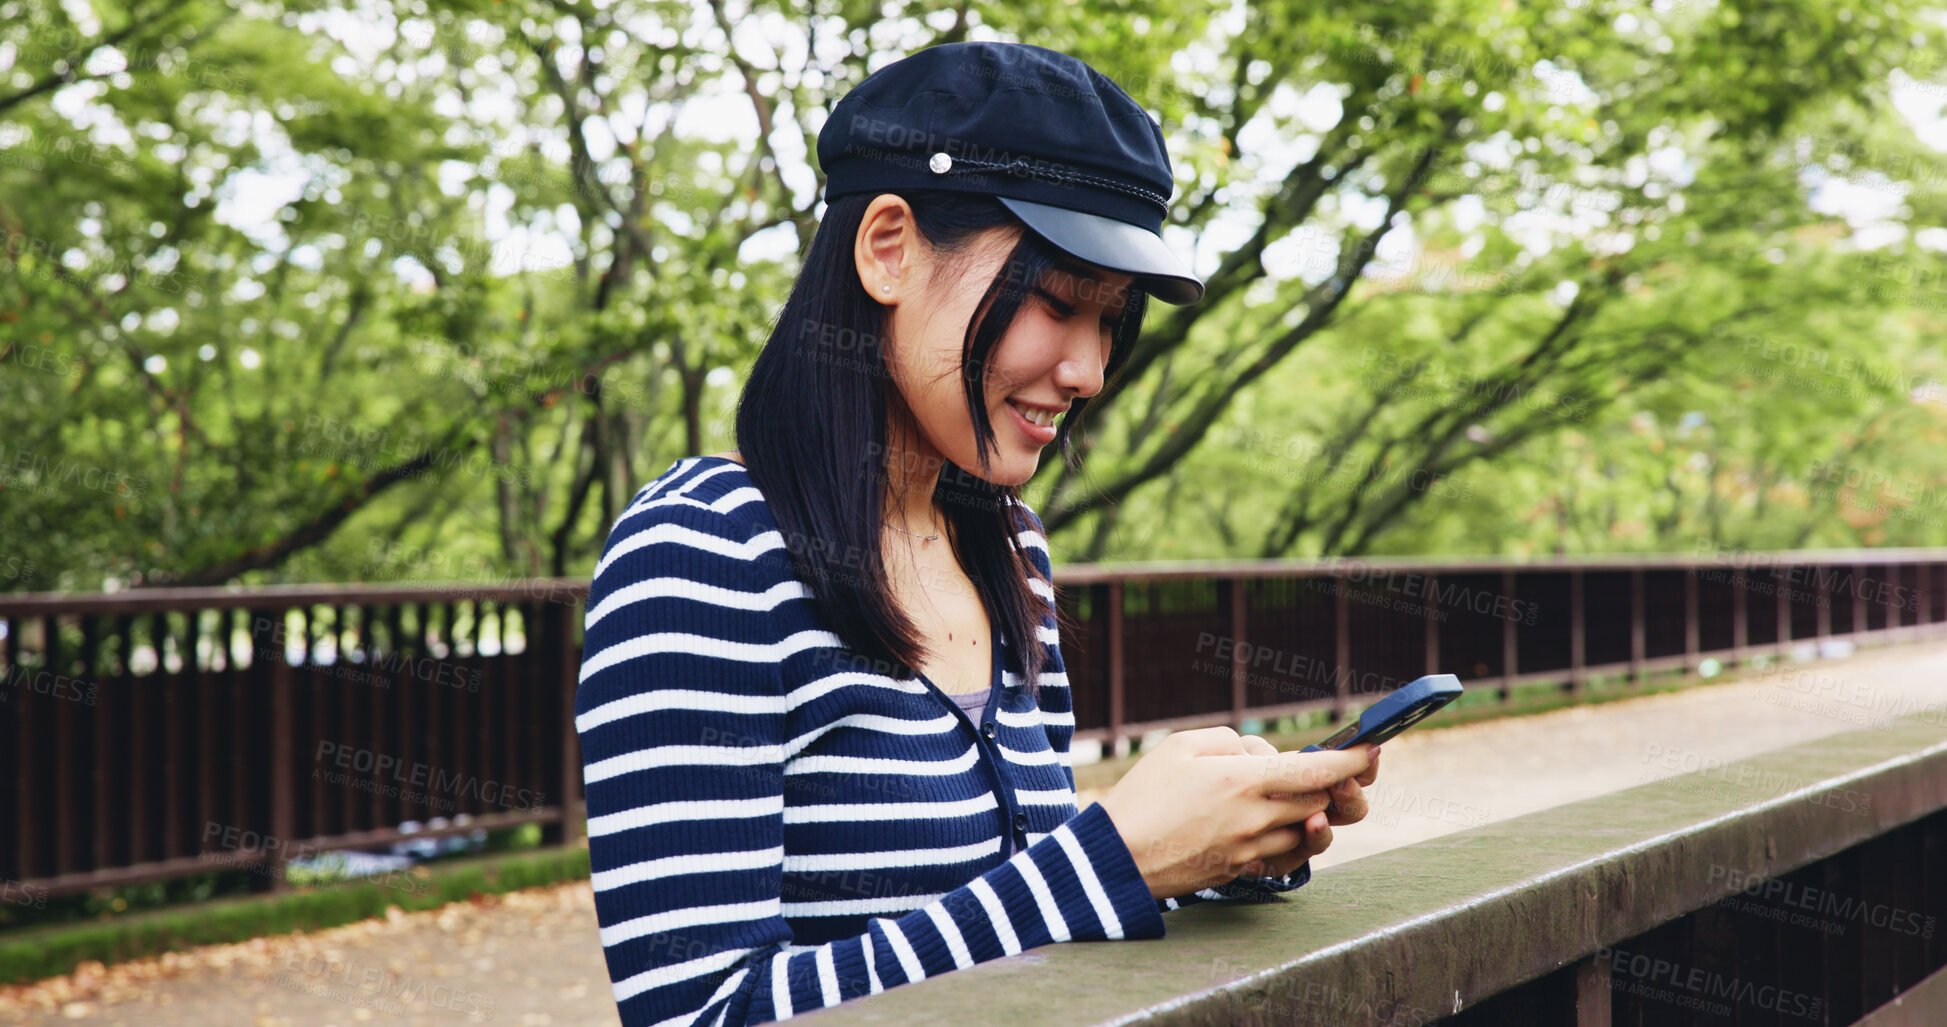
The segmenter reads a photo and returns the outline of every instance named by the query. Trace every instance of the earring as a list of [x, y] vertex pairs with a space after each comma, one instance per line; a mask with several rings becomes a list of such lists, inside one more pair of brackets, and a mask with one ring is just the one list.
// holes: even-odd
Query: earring
[[881, 289], [882, 293], [890, 293], [892, 287], [888, 284], [882, 284]]

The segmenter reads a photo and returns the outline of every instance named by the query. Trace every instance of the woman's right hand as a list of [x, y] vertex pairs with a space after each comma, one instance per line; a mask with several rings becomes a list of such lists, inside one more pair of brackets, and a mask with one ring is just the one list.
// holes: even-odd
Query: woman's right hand
[[1131, 767], [1100, 800], [1154, 896], [1159, 899], [1184, 895], [1232, 880], [1254, 861], [1284, 854], [1302, 844], [1304, 822], [1330, 805], [1328, 788], [1367, 769], [1374, 745], [1348, 749], [1254, 755], [1234, 728], [1220, 726], [1172, 733]]

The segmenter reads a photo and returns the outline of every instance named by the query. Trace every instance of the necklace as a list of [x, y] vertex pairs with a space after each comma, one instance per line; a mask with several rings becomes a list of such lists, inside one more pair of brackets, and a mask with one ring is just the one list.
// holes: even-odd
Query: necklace
[[937, 540], [941, 536], [937, 534], [927, 535], [919, 535], [893, 525], [887, 525], [893, 529], [925, 541]]

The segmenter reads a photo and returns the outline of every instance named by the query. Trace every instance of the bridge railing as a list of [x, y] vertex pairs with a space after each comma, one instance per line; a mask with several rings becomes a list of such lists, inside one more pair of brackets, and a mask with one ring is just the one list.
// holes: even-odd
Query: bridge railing
[[98, 595], [0, 596], [1, 791], [11, 812], [0, 854], [0, 876], [25, 895], [52, 894], [248, 866], [281, 887], [285, 865], [297, 857], [539, 822], [555, 838], [573, 838], [581, 830], [580, 770], [571, 717], [585, 581], [540, 580], [501, 585], [306, 587], [140, 590]]
[[1286, 1025], [1479, 1027], [1519, 1024], [1607, 1027], [1694, 1024], [1936, 1025], [1947, 1008], [1947, 730], [1937, 716], [1918, 716], [1396, 848], [1321, 871], [1303, 889], [1259, 903], [1201, 904], [1169, 912], [1167, 937], [1147, 941], [1049, 945], [869, 995], [865, 981], [836, 980], [843, 1004], [804, 1015], [818, 1025], [1004, 1023], [1015, 1025]]
[[[101, 595], [0, 595], [0, 791], [12, 809], [0, 845], [0, 883], [48, 894], [233, 868], [258, 868], [274, 886], [293, 856], [537, 822], [556, 840], [578, 837], [582, 824], [580, 766], [572, 716], [586, 580], [546, 579], [492, 584], [135, 590]], [[1548, 681], [1578, 692], [1593, 678], [1729, 663], [1840, 638], [1871, 644], [1947, 633], [1947, 550], [1880, 550], [1510, 562], [1397, 560], [1056, 566], [1063, 646], [1080, 738], [1118, 749], [1140, 734], [1324, 709], [1340, 716], [1367, 697], [1433, 670], [1510, 695], [1516, 685]]]
[[1426, 673], [1451, 673], [1508, 701], [1518, 686], [1555, 682], [1576, 695], [1604, 677], [1639, 684], [1659, 672], [1728, 666], [1839, 641], [1867, 645], [1940, 636], [1947, 631], [1947, 550], [1870, 550], [1552, 559], [1545, 561], [1382, 559], [1057, 567], [1061, 609], [1074, 623], [1063, 633], [1063, 654], [1074, 695], [1078, 739], [1097, 739], [1120, 752], [1125, 740], [1159, 728], [1176, 730], [1321, 710], [1337, 715]]

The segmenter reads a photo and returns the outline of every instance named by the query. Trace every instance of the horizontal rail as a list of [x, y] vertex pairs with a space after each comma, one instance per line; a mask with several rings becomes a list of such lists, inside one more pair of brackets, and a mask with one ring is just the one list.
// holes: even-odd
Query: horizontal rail
[[[977, 1019], [1022, 1027], [1094, 1024], [1209, 1025], [1315, 1023], [1406, 1026], [1442, 1022], [1482, 1006], [1485, 1023], [1608, 1024], [1610, 1011], [1635, 1001], [1613, 970], [1658, 945], [1655, 933], [1741, 893], [1848, 855], [1852, 872], [1816, 878], [1843, 899], [1904, 911], [1914, 923], [1947, 911], [1947, 862], [1917, 860], [1947, 839], [1947, 733], [1926, 718], [1907, 718], [1885, 727], [1823, 738], [1736, 763], [1442, 836], [1321, 871], [1305, 888], [1265, 903], [1204, 904], [1170, 912], [1167, 937], [1151, 941], [1049, 945], [804, 1015], [816, 1024], [947, 1025]], [[1765, 920], [1801, 934], [1782, 938], [1744, 926], [1685, 936], [1680, 968], [1725, 966], [1754, 984], [1809, 995], [1850, 1023], [1947, 964], [1947, 944], [1862, 924], [1837, 939]], [[1511, 1003], [1545, 981], [1551, 988], [1528, 1006], [1539, 1018], [1486, 1016], [1486, 1003]], [[1793, 945], [1825, 952], [1824, 970], [1796, 971], [1789, 963]], [[1642, 1022], [1688, 1022], [1689, 1010], [1664, 1005], [1645, 1012]], [[1772, 1022], [1757, 1009], [1738, 1022]]]
[[278, 611], [323, 606], [472, 601], [582, 603], [591, 584], [587, 579], [543, 578], [499, 582], [468, 582], [284, 585], [243, 588], [206, 587], [139, 589], [100, 593], [26, 593], [0, 594], [0, 617], [21, 617], [59, 614], [108, 615], [188, 610], [251, 610]]
[[[1840, 567], [1947, 563], [1947, 548], [1909, 548], [1740, 551], [1705, 554], [1554, 555], [1522, 559], [1491, 557], [1343, 557], [1283, 560], [1192, 560], [1054, 564], [1057, 585], [1083, 585], [1122, 581], [1250, 577], [1254, 578], [1359, 576], [1373, 571], [1440, 573], [1524, 572], [1566, 570], [1705, 569], [1761, 571], [1777, 567]], [[54, 613], [115, 613], [197, 608], [277, 609], [329, 603], [450, 601], [454, 599], [582, 601], [589, 590], [589, 579], [568, 577], [465, 582], [287, 585], [248, 587], [139, 588], [107, 593], [0, 593], [0, 616]]]

